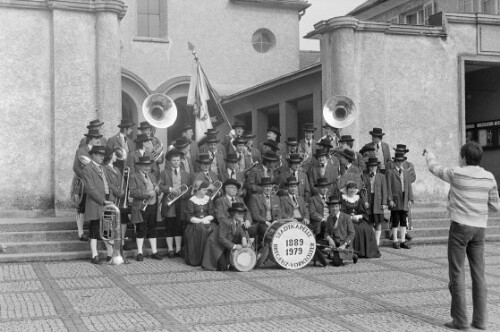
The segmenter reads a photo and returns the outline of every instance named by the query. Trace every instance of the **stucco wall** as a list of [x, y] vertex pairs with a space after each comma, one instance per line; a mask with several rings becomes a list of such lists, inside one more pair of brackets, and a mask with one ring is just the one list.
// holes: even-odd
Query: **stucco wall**
[[16, 209], [53, 208], [53, 194], [51, 189], [52, 175], [52, 142], [51, 100], [51, 64], [49, 14], [34, 10], [19, 10], [3, 8], [0, 12], [0, 51], [2, 62], [0, 69], [0, 109], [2, 116], [0, 123], [0, 130], [6, 144], [0, 164], [0, 209], [8, 208]]
[[20, 3], [13, 1], [5, 1], [0, 8], [0, 51], [2, 62], [0, 69], [0, 109], [2, 113], [0, 128], [8, 144], [0, 166], [0, 217], [10, 215], [11, 211], [31, 211], [35, 214], [41, 211], [52, 213], [56, 210], [64, 214], [68, 207], [70, 186], [73, 175], [72, 167], [75, 152], [90, 120], [98, 117], [106, 122], [102, 133], [107, 137], [116, 130], [116, 124], [120, 116], [120, 87], [119, 29], [117, 12], [111, 12], [120, 6], [119, 2], [97, 2], [91, 4], [114, 7], [111, 11], [106, 10], [96, 13], [89, 5], [82, 2], [74, 2], [72, 8], [66, 7], [68, 2], [54, 2], [50, 8], [45, 2]]
[[[299, 31], [297, 10], [266, 7], [234, 3], [228, 0], [198, 0], [168, 1], [167, 8], [168, 44], [149, 41], [136, 41], [136, 22], [137, 10], [135, 1], [127, 0], [128, 11], [121, 23], [122, 37], [122, 66], [142, 78], [152, 90], [172, 78], [190, 75], [193, 58], [187, 46], [188, 40], [194, 44], [206, 72], [215, 88], [223, 95], [228, 95], [251, 86], [299, 69]], [[276, 35], [276, 46], [267, 53], [259, 53], [254, 50], [251, 43], [252, 34], [259, 28], [267, 28]]]
[[368, 132], [374, 127], [382, 127], [386, 135], [383, 139], [392, 146], [400, 143], [409, 145], [408, 159], [415, 164], [417, 180], [413, 187], [418, 201], [444, 200], [447, 194], [447, 186], [427, 171], [422, 153], [423, 148], [427, 146], [436, 152], [439, 161], [445, 165], [452, 166], [457, 164], [459, 147], [462, 143], [461, 119], [463, 115], [461, 106], [459, 58], [459, 54], [476, 54], [476, 25], [449, 24], [448, 29], [448, 38], [444, 38], [391, 34], [355, 30], [346, 24], [345, 28], [336, 29], [322, 36], [321, 43], [323, 66], [323, 95], [324, 101], [332, 95], [347, 95], [354, 99], [359, 108], [359, 117], [355, 124], [342, 130], [342, 134], [351, 134], [357, 138], [356, 149], [372, 139]]

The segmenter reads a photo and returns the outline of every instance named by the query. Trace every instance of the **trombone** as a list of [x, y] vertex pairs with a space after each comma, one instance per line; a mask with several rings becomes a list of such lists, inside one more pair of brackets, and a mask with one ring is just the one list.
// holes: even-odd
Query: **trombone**
[[210, 200], [212, 200], [217, 197], [222, 187], [222, 182], [220, 181], [215, 181], [208, 187], [207, 194], [210, 198]]

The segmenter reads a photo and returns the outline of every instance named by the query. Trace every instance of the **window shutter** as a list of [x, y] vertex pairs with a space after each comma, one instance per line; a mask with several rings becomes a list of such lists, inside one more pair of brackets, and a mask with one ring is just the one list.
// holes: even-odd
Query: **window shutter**
[[431, 1], [427, 3], [426, 3], [423, 8], [424, 14], [424, 25], [429, 25], [429, 17], [434, 14], [434, 3], [435, 2]]
[[473, 11], [473, 0], [458, 0], [458, 8], [457, 8], [459, 13], [472, 13]]

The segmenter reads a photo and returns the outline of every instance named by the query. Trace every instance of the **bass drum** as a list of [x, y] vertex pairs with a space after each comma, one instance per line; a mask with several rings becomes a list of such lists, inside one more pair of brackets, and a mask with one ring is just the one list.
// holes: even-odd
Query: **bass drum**
[[253, 249], [246, 247], [241, 248], [243, 249], [235, 250], [231, 251], [230, 256], [230, 264], [238, 271], [243, 272], [247, 272], [253, 269], [256, 264], [256, 255]]
[[270, 247], [270, 258], [280, 266], [286, 269], [299, 269], [307, 265], [313, 259], [316, 248], [316, 241], [313, 233], [308, 226], [293, 219], [283, 219], [273, 222], [267, 230], [264, 236], [264, 244]]

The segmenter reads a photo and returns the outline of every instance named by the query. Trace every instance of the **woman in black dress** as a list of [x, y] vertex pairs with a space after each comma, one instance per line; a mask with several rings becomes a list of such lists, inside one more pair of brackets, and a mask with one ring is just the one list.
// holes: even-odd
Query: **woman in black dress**
[[358, 253], [359, 257], [372, 258], [379, 258], [381, 255], [376, 242], [374, 230], [371, 224], [369, 224], [369, 219], [365, 207], [364, 199], [359, 195], [356, 183], [352, 182], [347, 182], [345, 189], [340, 190], [346, 193], [342, 193], [342, 204], [341, 211], [351, 216], [352, 221], [355, 229], [355, 237], [352, 243], [352, 248]]
[[184, 232], [185, 244], [185, 260], [188, 265], [197, 266], [201, 265], [203, 257], [206, 241], [216, 225], [212, 222], [214, 219], [214, 206], [209, 196], [206, 195], [208, 186], [209, 186], [208, 182], [201, 180], [197, 180], [194, 184], [193, 189], [194, 195], [186, 202], [186, 212], [188, 223]]

